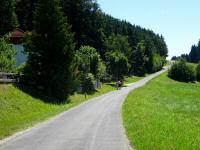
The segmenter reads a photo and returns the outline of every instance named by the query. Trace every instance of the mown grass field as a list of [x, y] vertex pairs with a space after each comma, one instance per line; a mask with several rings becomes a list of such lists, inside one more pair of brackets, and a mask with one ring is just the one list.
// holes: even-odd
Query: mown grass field
[[134, 146], [136, 150], [200, 150], [200, 83], [182, 83], [174, 81], [168, 78], [166, 73], [155, 79], [154, 79], [145, 86], [130, 93], [123, 106], [123, 116], [125, 128], [129, 138], [131, 142]]
[[[114, 90], [116, 90], [115, 84], [103, 84], [102, 88], [93, 94], [87, 95], [86, 100], [84, 94], [80, 94], [76, 93], [76, 94], [70, 97], [70, 103], [62, 104], [54, 104], [46, 103], [39, 99], [31, 96], [28, 94], [20, 90], [16, 87], [10, 84], [11, 85], [4, 85], [0, 84], [0, 139], [2, 139], [19, 131], [25, 129], [34, 125], [37, 123], [45, 120], [60, 113], [80, 104], [92, 98], [96, 97]], [[130, 78], [126, 78], [128, 82], [135, 82], [139, 80], [141, 78], [137, 77], [128, 77]]]

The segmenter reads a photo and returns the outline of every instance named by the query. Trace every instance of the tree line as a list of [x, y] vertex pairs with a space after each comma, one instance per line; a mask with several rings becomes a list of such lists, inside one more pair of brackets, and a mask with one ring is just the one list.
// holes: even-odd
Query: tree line
[[179, 57], [175, 56], [174, 57], [173, 55], [172, 60], [184, 60], [188, 62], [195, 63], [199, 63], [200, 61], [200, 40], [197, 45], [192, 45], [191, 50], [189, 54], [181, 54], [181, 56], [177, 56]]
[[[117, 19], [102, 12], [97, 2], [93, 0], [9, 0], [5, 1], [1, 1], [0, 9], [1, 13], [0, 20], [0, 36], [4, 39], [4, 35], [9, 32], [16, 26], [26, 31], [30, 31], [31, 35], [26, 36], [24, 45], [28, 54], [28, 60], [22, 70], [26, 78], [29, 79], [25, 82], [51, 97], [62, 100], [66, 98], [70, 94], [77, 90], [77, 87], [81, 87], [83, 92], [88, 92], [94, 90], [94, 83], [107, 80], [122, 80], [125, 75], [134, 75], [143, 76], [147, 73], [152, 73], [161, 69], [165, 62], [168, 52], [166, 43], [163, 36], [154, 33], [154, 32], [132, 24], [126, 21]], [[0, 51], [6, 51], [6, 48], [1, 48]], [[8, 44], [8, 40], [5, 40], [4, 45]], [[0, 65], [3, 64], [0, 59]]]

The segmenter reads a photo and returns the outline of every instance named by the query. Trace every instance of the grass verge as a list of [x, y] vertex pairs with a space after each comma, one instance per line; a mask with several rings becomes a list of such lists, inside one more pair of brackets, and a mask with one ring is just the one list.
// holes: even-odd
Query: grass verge
[[87, 95], [87, 96], [86, 100], [84, 94], [76, 94], [70, 97], [71, 102], [69, 103], [57, 105], [55, 104], [46, 103], [39, 99], [32, 97], [26, 93], [25, 93], [14, 86], [12, 85], [0, 85], [0, 139], [2, 139], [19, 131], [27, 128], [41, 121], [48, 119], [48, 118], [60, 113], [80, 104], [81, 103], [88, 100], [92, 98], [109, 92], [115, 90], [115, 88], [109, 85], [105, 84], [104, 84], [102, 88], [97, 92], [91, 95]]
[[126, 131], [131, 142], [134, 146], [136, 150], [195, 150], [200, 149], [200, 87], [200, 83], [183, 83], [177, 82], [168, 78], [166, 73], [159, 77], [152, 80], [145, 86], [130, 93], [125, 102], [123, 106], [123, 118]]
[[145, 77], [132, 76], [128, 77], [126, 77], [124, 82], [126, 83], [124, 84], [130, 84], [138, 81], [144, 78]]
[[[45, 103], [45, 102], [37, 98], [33, 97], [26, 93], [20, 90], [16, 87], [10, 84], [8, 85], [4, 85], [0, 84], [0, 139], [2, 139], [13, 134], [15, 134], [14, 133], [32, 126], [39, 122], [43, 121], [62, 112], [67, 110], [84, 102], [92, 98], [102, 95], [111, 91], [116, 90], [115, 84], [110, 84], [106, 83], [108, 84], [103, 84], [102, 88], [99, 91], [89, 95], [88, 94], [85, 100], [85, 94], [79, 94], [77, 93], [70, 97], [70, 103], [62, 104], [58, 105], [58, 104]], [[132, 81], [134, 82], [140, 79], [136, 77], [130, 77], [126, 79], [131, 82]]]

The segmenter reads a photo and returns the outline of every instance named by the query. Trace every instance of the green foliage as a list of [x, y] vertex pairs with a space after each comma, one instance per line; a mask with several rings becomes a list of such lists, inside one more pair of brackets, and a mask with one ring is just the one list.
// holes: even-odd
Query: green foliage
[[101, 12], [97, 3], [96, 0], [61, 0], [62, 5], [64, 12], [68, 19], [70, 24], [72, 25], [72, 31], [75, 32], [75, 38], [77, 42], [77, 48], [81, 47], [83, 45], [89, 45], [98, 49], [102, 48], [103, 40], [104, 35], [102, 31], [102, 27], [103, 21], [101, 17]]
[[190, 59], [190, 62], [194, 63], [198, 63], [200, 60], [200, 40], [197, 46], [195, 45], [192, 46], [191, 51], [189, 55]]
[[139, 43], [138, 44], [136, 48], [132, 53], [130, 63], [131, 61], [131, 72], [132, 72], [136, 75], [140, 76], [144, 76], [146, 72], [145, 67], [145, 45], [144, 41], [142, 41]]
[[179, 60], [177, 61], [182, 60], [193, 63], [199, 63], [200, 61], [200, 40], [197, 45], [192, 45], [191, 50], [188, 56], [188, 54], [182, 54], [182, 55], [177, 57], [175, 56], [172, 57], [172, 60]]
[[[76, 49], [78, 49], [83, 45], [88, 45], [93, 47], [97, 49], [101, 56], [102, 60], [106, 61], [106, 52], [121, 51], [127, 58], [132, 67], [131, 68], [131, 72], [134, 72], [134, 67], [131, 59], [137, 59], [135, 58], [130, 58], [138, 44], [143, 40], [145, 47], [144, 54], [142, 54], [144, 57], [140, 59], [142, 63], [141, 65], [145, 69], [140, 69], [138, 74], [144, 74], [144, 72], [152, 73], [160, 67], [154, 65], [159, 63], [154, 61], [154, 60], [158, 61], [157, 57], [155, 60], [154, 56], [159, 56], [166, 60], [168, 50], [165, 41], [162, 35], [155, 34], [153, 31], [145, 29], [139, 26], [132, 25], [132, 24], [126, 21], [120, 20], [108, 15], [104, 14], [100, 9], [97, 1], [91, 0], [60, 0], [60, 5], [71, 26], [74, 33], [76, 43]], [[17, 0], [17, 12], [20, 22], [20, 27], [26, 30], [32, 30], [32, 23], [33, 13], [38, 0]]]
[[106, 76], [106, 66], [104, 62], [102, 61], [101, 60], [99, 67], [99, 69], [98, 74], [99, 72], [98, 76], [99, 74], [99, 78], [100, 80], [104, 80], [104, 79]]
[[200, 127], [200, 83], [191, 83], [177, 82], [168, 78], [166, 73], [156, 78], [151, 81], [145, 86], [134, 91], [130, 93], [125, 102], [123, 108], [123, 117], [125, 129], [130, 141], [134, 146], [135, 150], [162, 150], [166, 149], [171, 150], [196, 150], [200, 149], [200, 141], [199, 137]]
[[156, 34], [152, 31], [144, 29], [139, 26], [132, 25], [132, 24], [126, 21], [122, 21], [111, 16], [104, 14], [103, 17], [103, 19], [105, 23], [104, 28], [104, 34], [108, 37], [114, 33], [114, 34], [118, 34], [124, 36], [128, 36], [128, 40], [131, 47], [136, 47], [139, 42], [143, 40], [145, 41], [145, 46], [149, 47], [148, 46], [150, 42], [153, 48], [154, 49], [149, 49], [149, 51], [153, 51], [153, 53], [156, 53], [166, 58], [168, 51], [165, 41], [162, 35], [161, 36]]
[[[127, 61], [129, 61], [130, 56], [132, 48], [131, 50], [131, 48], [128, 40], [128, 36], [124, 36], [117, 34], [113, 34], [112, 32], [112, 35], [107, 38], [105, 42], [106, 51], [109, 56], [107, 56], [107, 64], [108, 64], [110, 68], [108, 70], [109, 74], [111, 74], [112, 75], [114, 79], [123, 79], [123, 76], [126, 75], [127, 75], [129, 68], [130, 67]], [[124, 66], [126, 68], [121, 68], [120, 64]], [[120, 66], [117, 66], [118, 65]]]
[[81, 85], [83, 92], [87, 93], [93, 91], [94, 91], [95, 82], [100, 80], [101, 79], [105, 76], [106, 68], [104, 64], [101, 59], [99, 54], [95, 48], [88, 46], [83, 46], [76, 52], [76, 56], [78, 65], [78, 69], [80, 73], [80, 79]]
[[[63, 93], [69, 93], [69, 91], [73, 91], [78, 83], [80, 72], [91, 73], [93, 74], [96, 80], [109, 78], [108, 72], [114, 78], [121, 78], [128, 73], [132, 73], [142, 76], [147, 72], [150, 73], [154, 72], [160, 69], [162, 59], [166, 59], [168, 51], [165, 41], [162, 35], [155, 34], [154, 32], [132, 24], [126, 21], [120, 20], [108, 15], [104, 14], [100, 9], [97, 1], [91, 0], [49, 0], [45, 2], [50, 4], [41, 6], [41, 3], [46, 3], [42, 0], [16, 0], [17, 6], [16, 12], [19, 18], [20, 27], [25, 30], [33, 30], [33, 21], [34, 23], [34, 28], [32, 36], [27, 47], [30, 55], [29, 60], [25, 68], [26, 72], [26, 75], [30, 75], [30, 79], [39, 87], [47, 93], [51, 93], [54, 95], [51, 91], [59, 92], [52, 87], [59, 87], [61, 82], [62, 78], [66, 79], [67, 86]], [[95, 55], [92, 59], [86, 56], [84, 61], [79, 58], [73, 59], [73, 54], [71, 50], [73, 51], [74, 47], [72, 35], [67, 33], [69, 33], [69, 28], [68, 21], [71, 26], [71, 29], [74, 33], [74, 41], [76, 41], [76, 49], [80, 49], [81, 45], [88, 45], [95, 48], [101, 56]], [[118, 58], [114, 64], [124, 64], [124, 68], [117, 66], [114, 69], [112, 64], [108, 63], [111, 59], [108, 59], [107, 52], [111, 53], [118, 52], [118, 51], [124, 55], [123, 61], [119, 63]], [[101, 59], [111, 66], [107, 73], [105, 73], [106, 68]], [[43, 80], [41, 78], [50, 78], [52, 82]], [[34, 13], [36, 15], [34, 21], [33, 20]], [[63, 15], [69, 20], [63, 19]], [[65, 32], [64, 26], [66, 26], [67, 30]], [[130, 72], [127, 71], [131, 65]], [[62, 71], [67, 67], [66, 71]], [[55, 71], [59, 74], [54, 74]], [[63, 8], [56, 8], [60, 6]], [[113, 74], [111, 70], [115, 71]], [[57, 82], [59, 84], [53, 84]], [[64, 37], [66, 34], [67, 38]], [[51, 3], [56, 3], [55, 5]], [[112, 59], [115, 60], [113, 56]]]
[[91, 93], [89, 92], [95, 91], [95, 79], [93, 74], [91, 73], [85, 73], [87, 74], [82, 73], [81, 76], [81, 82], [82, 92], [87, 93]]
[[24, 63], [22, 64], [16, 68], [16, 73], [21, 74], [23, 74], [24, 70], [26, 66], [26, 63]]
[[167, 45], [166, 44], [163, 36], [162, 35], [158, 38], [155, 38], [154, 40], [155, 44], [154, 42], [156, 48], [157, 54], [158, 54], [162, 57], [165, 57], [165, 59], [168, 55]]
[[192, 82], [196, 80], [196, 74], [194, 66], [190, 64], [188, 64], [184, 61], [179, 61], [181, 62], [176, 62], [173, 64], [172, 65], [168, 73], [168, 76], [173, 79], [176, 80], [186, 82]]
[[99, 80], [105, 73], [105, 66], [102, 61], [99, 54], [95, 48], [88, 46], [82, 46], [79, 51], [76, 52], [76, 55], [78, 59], [79, 68], [79, 72], [80, 70], [81, 72], [86, 74], [88, 73], [92, 73], [94, 75], [95, 79]]
[[33, 23], [34, 13], [38, 0], [17, 0], [16, 3], [16, 11], [17, 17], [19, 21], [19, 25], [21, 29], [31, 31], [33, 30]]
[[2, 36], [9, 32], [10, 31], [15, 27], [17, 27], [18, 23], [17, 18], [15, 12], [15, 0], [1, 0], [0, 3], [0, 36]]
[[131, 52], [131, 48], [129, 43], [128, 38], [127, 36], [123, 36], [118, 34], [117, 35], [113, 34], [107, 38], [105, 43], [107, 52], [119, 51], [125, 55], [127, 57], [129, 57]]
[[0, 72], [11, 72], [15, 71], [16, 63], [16, 54], [17, 54], [16, 50], [12, 48], [12, 45], [8, 44], [6, 39], [3, 37], [4, 38], [0, 38]]
[[181, 60], [189, 62], [190, 60], [190, 56], [187, 54], [180, 54], [182, 55], [177, 57], [175, 56], [174, 56], [170, 59], [173, 61], [181, 61]]
[[[75, 39], [77, 43], [77, 50], [83, 45], [89, 45], [97, 49], [101, 56], [104, 61], [105, 59], [106, 49], [105, 40], [114, 35], [116, 35], [116, 39], [119, 41], [118, 46], [122, 49], [126, 56], [129, 49], [124, 49], [123, 46], [136, 47], [141, 40], [145, 40], [146, 47], [150, 42], [154, 49], [149, 49], [149, 51], [154, 51], [153, 53], [159, 54], [162, 57], [166, 57], [168, 52], [166, 44], [164, 39], [162, 35], [156, 35], [153, 31], [145, 29], [139, 26], [132, 25], [132, 24], [126, 21], [120, 20], [108, 15], [104, 14], [99, 7], [97, 1], [91, 0], [60, 0], [60, 5], [61, 5], [65, 15], [68, 19], [70, 25], [72, 25], [72, 30], [75, 34]], [[17, 6], [16, 11], [19, 19], [20, 27], [26, 30], [32, 30], [32, 26], [33, 16], [35, 10], [35, 6], [37, 6], [38, 0], [16, 0]], [[129, 43], [127, 45], [127, 38]]]
[[199, 63], [196, 67], [196, 77], [197, 81], [200, 81], [200, 65]]
[[154, 55], [153, 58], [153, 63], [152, 72], [156, 72], [160, 70], [161, 70], [164, 65], [166, 61], [165, 58], [164, 58], [159, 55]]
[[113, 78], [117, 80], [125, 78], [123, 77], [128, 73], [130, 66], [128, 62], [128, 60], [126, 56], [124, 56], [124, 54], [118, 51], [114, 51], [116, 52], [111, 52], [107, 54], [107, 69], [109, 74], [112, 75]]
[[73, 35], [70, 31], [70, 27], [67, 23], [67, 20], [63, 16], [61, 9], [58, 5], [58, 0], [40, 0], [36, 9], [35, 17], [34, 22], [34, 29], [27, 45], [27, 51], [29, 55], [25, 74], [27, 75], [32, 82], [34, 82], [36, 88], [40, 87], [43, 91], [45, 93], [50, 97], [54, 98], [60, 101], [66, 100], [67, 96], [72, 91], [71, 87], [73, 83], [73, 75], [74, 71], [72, 67], [72, 63], [74, 56], [74, 51], [75, 45], [73, 42]]

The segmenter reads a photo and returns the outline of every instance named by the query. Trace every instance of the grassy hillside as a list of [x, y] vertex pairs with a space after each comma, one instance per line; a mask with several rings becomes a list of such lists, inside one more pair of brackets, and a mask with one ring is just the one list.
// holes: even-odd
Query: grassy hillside
[[0, 139], [1, 139], [18, 131], [31, 126], [38, 122], [46, 119], [68, 109], [81, 103], [87, 100], [92, 98], [103, 94], [116, 89], [116, 88], [106, 84], [102, 85], [104, 86], [99, 91], [94, 94], [90, 95], [89, 94], [85, 100], [85, 95], [81, 94], [76, 94], [70, 97], [71, 102], [66, 104], [61, 104], [59, 105], [46, 103], [39, 99], [30, 96], [12, 85], [1, 85], [0, 83]]
[[[116, 90], [115, 86], [114, 88], [115, 82], [108, 84], [103, 84], [102, 88], [97, 92], [93, 94], [89, 95], [88, 94], [86, 100], [84, 94], [76, 94], [70, 97], [70, 103], [57, 105], [55, 104], [46, 103], [41, 100], [31, 96], [12, 85], [1, 85], [0, 83], [0, 139], [4, 138], [7, 136], [11, 135], [16, 132], [32, 126], [38, 122], [42, 121], [61, 112], [65, 111], [85, 101], [97, 96], [107, 93], [111, 91]], [[126, 83], [135, 82], [141, 79], [140, 77], [130, 77], [126, 78]]]
[[153, 80], [145, 86], [129, 94], [123, 107], [123, 117], [126, 130], [129, 137], [136, 150], [195, 150], [200, 149], [200, 83], [182, 83], [174, 81], [168, 78], [166, 74], [164, 74], [159, 77]]

